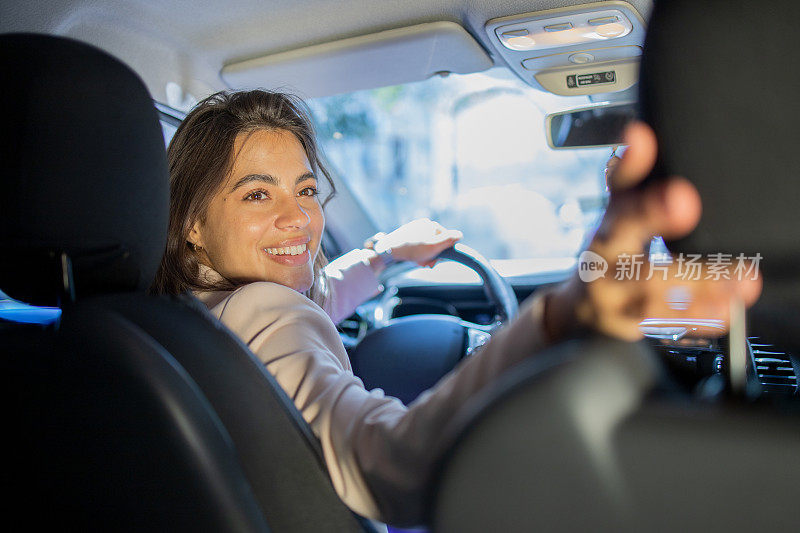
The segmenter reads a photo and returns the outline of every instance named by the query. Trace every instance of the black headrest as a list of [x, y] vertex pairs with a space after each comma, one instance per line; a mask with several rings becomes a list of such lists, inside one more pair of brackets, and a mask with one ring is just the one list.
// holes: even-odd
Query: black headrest
[[679, 251], [705, 253], [762, 254], [761, 270], [772, 280], [786, 276], [797, 278], [800, 265], [800, 209], [800, 177], [796, 168], [800, 139], [800, 106], [797, 101], [800, 84], [800, 64], [795, 57], [800, 4], [794, 0], [759, 2], [751, 0], [663, 0], [656, 3], [649, 26], [641, 68], [640, 97], [643, 117], [655, 130], [659, 145], [658, 175], [684, 175], [697, 185], [703, 200], [703, 216], [697, 229], [687, 238], [674, 244]]
[[145, 289], [151, 284], [164, 250], [168, 217], [168, 175], [163, 137], [153, 103], [143, 83], [132, 70], [109, 54], [86, 44], [65, 38], [28, 34], [0, 35], [0, 68], [4, 80], [0, 87], [0, 99], [4, 107], [0, 168], [0, 288], [14, 298], [33, 303], [51, 303], [53, 286], [57, 284], [64, 253], [71, 262], [77, 295]]

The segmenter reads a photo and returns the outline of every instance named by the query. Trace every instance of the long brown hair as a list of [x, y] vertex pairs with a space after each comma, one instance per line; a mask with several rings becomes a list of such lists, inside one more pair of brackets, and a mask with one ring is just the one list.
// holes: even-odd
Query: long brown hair
[[[194, 222], [204, 220], [211, 199], [223, 184], [232, 167], [234, 158], [233, 147], [237, 135], [258, 130], [284, 130], [293, 134], [302, 145], [315, 174], [323, 174], [330, 187], [330, 192], [322, 203], [323, 207], [336, 191], [329, 172], [321, 158], [309, 112], [302, 100], [290, 94], [260, 90], [237, 92], [222, 91], [212, 95], [198, 103], [179, 126], [171, 141], [167, 152], [170, 176], [170, 212], [166, 250], [150, 291], [161, 294], [179, 294], [188, 290], [232, 290], [241, 284], [230, 280], [211, 281], [201, 277], [199, 256], [187, 239]], [[321, 305], [324, 292], [323, 267], [328, 263], [321, 249], [314, 262], [314, 284], [306, 295]]]

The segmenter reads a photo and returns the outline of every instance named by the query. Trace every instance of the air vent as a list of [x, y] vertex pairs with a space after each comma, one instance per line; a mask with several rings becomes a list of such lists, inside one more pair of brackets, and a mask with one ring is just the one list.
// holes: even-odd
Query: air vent
[[773, 345], [760, 343], [756, 336], [749, 339], [757, 374], [765, 393], [789, 395], [797, 393], [798, 387], [797, 378], [790, 358], [786, 353], [775, 349]]

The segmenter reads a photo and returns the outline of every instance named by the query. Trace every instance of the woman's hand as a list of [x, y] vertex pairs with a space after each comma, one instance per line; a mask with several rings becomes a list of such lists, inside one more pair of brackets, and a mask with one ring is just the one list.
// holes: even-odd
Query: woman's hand
[[[603, 219], [588, 249], [608, 263], [604, 277], [584, 283], [577, 274], [548, 296], [545, 313], [545, 327], [550, 341], [554, 342], [568, 337], [580, 330], [592, 330], [626, 340], [635, 340], [642, 337], [638, 324], [645, 318], [690, 319], [694, 318], [728, 320], [731, 298], [739, 298], [749, 306], [758, 298], [761, 288], [761, 277], [738, 279], [706, 279], [708, 265], [704, 265], [698, 280], [679, 276], [677, 262], [656, 273], [648, 280], [650, 264], [647, 260], [647, 247], [653, 236], [660, 235], [670, 239], [686, 235], [698, 224], [701, 213], [701, 201], [696, 189], [687, 179], [676, 177], [643, 187], [637, 187], [652, 168], [656, 160], [657, 144], [654, 132], [645, 123], [634, 123], [627, 128], [625, 138], [628, 149], [608, 177], [610, 201]], [[637, 255], [644, 259], [639, 276], [616, 276], [621, 265]]]
[[439, 253], [452, 246], [463, 237], [462, 232], [455, 230], [448, 230], [438, 223], [426, 218], [414, 220], [405, 224], [388, 234], [378, 236], [374, 244], [375, 252], [380, 253], [390, 251], [393, 259], [397, 260], [414, 262], [421, 266], [433, 266]]

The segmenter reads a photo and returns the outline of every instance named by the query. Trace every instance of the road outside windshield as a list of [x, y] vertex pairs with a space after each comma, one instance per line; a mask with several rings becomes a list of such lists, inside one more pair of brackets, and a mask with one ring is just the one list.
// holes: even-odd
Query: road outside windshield
[[316, 99], [309, 102], [318, 130], [318, 137], [333, 171], [344, 181], [379, 228], [387, 231], [415, 218], [427, 217], [464, 232], [464, 242], [492, 259], [521, 261], [533, 258], [574, 258], [580, 251], [584, 239], [599, 219], [606, 197], [603, 169], [611, 149], [551, 150], [545, 140], [544, 118], [547, 113], [590, 104], [586, 97], [560, 97], [531, 89], [503, 67], [481, 73], [437, 77], [421, 82]]

